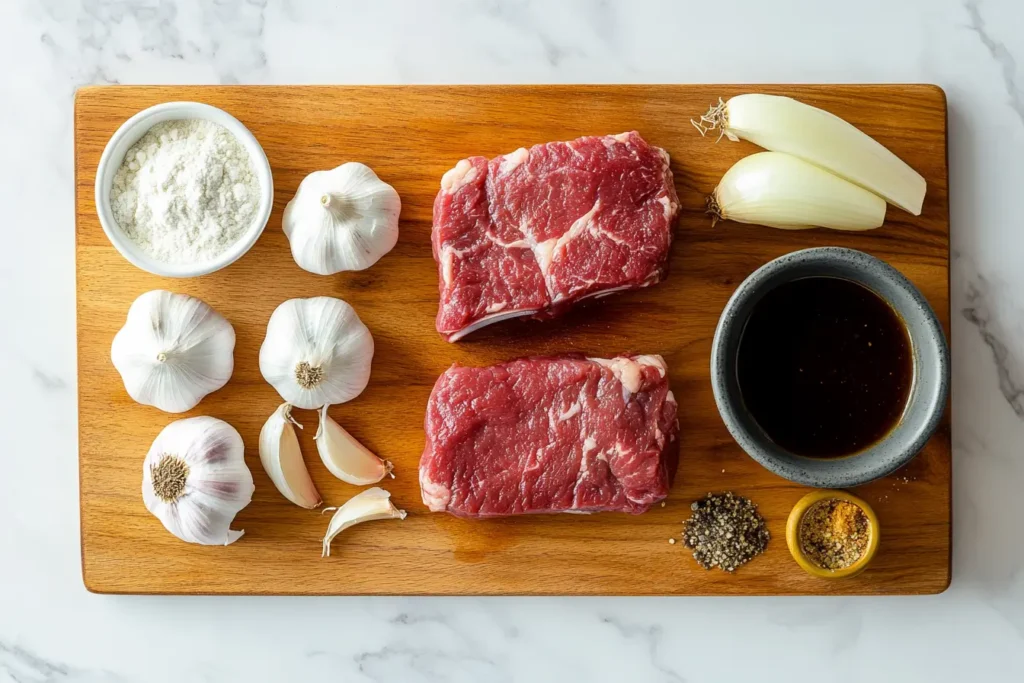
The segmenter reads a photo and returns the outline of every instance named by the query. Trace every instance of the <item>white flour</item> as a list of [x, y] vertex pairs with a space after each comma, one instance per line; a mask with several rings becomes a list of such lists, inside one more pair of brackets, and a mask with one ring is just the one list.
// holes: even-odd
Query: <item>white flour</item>
[[227, 129], [209, 121], [190, 119], [163, 122], [155, 125], [128, 151], [114, 178], [110, 196], [111, 207], [116, 221], [123, 231], [151, 257], [166, 263], [191, 263], [208, 261], [229, 248], [249, 227], [260, 202], [260, 186], [247, 151]]

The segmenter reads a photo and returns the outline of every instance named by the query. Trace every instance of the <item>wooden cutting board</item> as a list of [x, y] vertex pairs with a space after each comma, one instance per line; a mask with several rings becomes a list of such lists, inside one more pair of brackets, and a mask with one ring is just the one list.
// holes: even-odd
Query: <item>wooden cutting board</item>
[[[765, 471], [734, 444], [715, 409], [709, 377], [709, 351], [718, 315], [738, 282], [771, 258], [804, 247], [838, 245], [864, 250], [890, 262], [919, 286], [949, 330], [949, 244], [945, 96], [934, 86], [655, 86], [179, 87], [102, 87], [79, 90], [75, 105], [76, 232], [82, 557], [85, 584], [91, 591], [115, 593], [352, 594], [900, 594], [941, 592], [950, 581], [951, 499], [950, 417], [918, 457], [902, 471], [855, 491], [874, 505], [882, 523], [882, 547], [870, 568], [854, 580], [824, 581], [805, 575], [791, 559], [783, 537], [787, 513], [807, 490]], [[488, 328], [455, 345], [444, 342], [434, 330], [438, 286], [429, 242], [432, 204], [442, 174], [464, 156], [494, 156], [530, 144], [633, 129], [670, 152], [682, 209], [672, 250], [671, 276], [656, 287], [594, 302], [555, 322], [510, 322]], [[668, 503], [640, 516], [617, 514], [535, 516], [473, 522], [425, 511], [416, 480], [425, 404], [436, 377], [451, 364], [484, 365], [523, 355], [569, 351], [605, 356], [624, 351], [662, 354], [668, 362], [681, 420], [681, 464]], [[169, 100], [195, 100], [221, 107], [240, 119], [262, 143], [273, 170], [276, 193], [273, 213], [264, 235], [244, 258], [216, 274], [189, 280], [162, 279], [132, 267], [107, 241], [96, 217], [92, 184], [104, 144], [124, 120], [145, 107]], [[408, 519], [360, 525], [343, 533], [331, 558], [319, 557], [328, 517], [290, 505], [274, 488], [261, 467], [257, 451], [259, 428], [282, 400], [259, 374], [258, 352], [271, 311], [287, 298], [337, 296], [351, 303], [375, 336], [376, 352], [370, 385], [355, 401], [331, 408], [331, 415], [375, 452], [395, 463], [397, 479], [385, 483]], [[929, 189], [921, 218], [891, 208], [884, 227], [861, 235], [818, 230], [791, 232], [727, 223], [712, 227], [704, 212], [704, 198], [734, 161], [757, 150], [753, 145], [701, 138], [688, 121], [715, 101], [748, 91], [786, 94], [832, 111], [874, 136], [925, 176]], [[237, 335], [234, 378], [187, 415], [173, 416], [131, 401], [110, 361], [110, 344], [135, 297], [156, 287], [198, 296], [231, 320]], [[253, 501], [235, 520], [245, 537], [229, 547], [194, 547], [172, 537], [144, 507], [140, 491], [143, 457], [159, 431], [175, 419], [208, 414], [231, 422], [242, 435], [256, 487]], [[354, 160], [368, 164], [402, 196], [401, 236], [395, 249], [368, 271], [321, 278], [296, 267], [281, 229], [281, 212], [305, 174]], [[723, 489], [747, 496], [759, 505], [773, 537], [765, 554], [732, 574], [700, 569], [677, 539], [693, 499]], [[313, 442], [315, 412], [297, 411], [308, 468], [327, 504], [338, 505], [360, 490], [334, 479], [319, 462]]]

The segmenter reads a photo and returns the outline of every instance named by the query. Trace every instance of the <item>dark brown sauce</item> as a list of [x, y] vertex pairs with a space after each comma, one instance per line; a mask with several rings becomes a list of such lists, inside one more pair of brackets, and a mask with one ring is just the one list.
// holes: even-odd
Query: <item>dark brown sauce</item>
[[788, 282], [770, 291], [757, 303], [743, 331], [738, 356], [738, 380], [745, 405], [763, 431], [778, 445], [796, 455], [825, 458], [849, 455], [865, 449], [886, 436], [899, 421], [907, 403], [913, 379], [913, 361], [910, 341], [904, 324], [892, 308], [874, 292], [854, 282], [836, 278], [814, 277]]

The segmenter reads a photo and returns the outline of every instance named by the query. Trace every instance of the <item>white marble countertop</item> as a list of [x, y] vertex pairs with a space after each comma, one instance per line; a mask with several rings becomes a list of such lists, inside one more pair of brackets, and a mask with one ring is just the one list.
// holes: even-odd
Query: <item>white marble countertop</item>
[[[1024, 342], [1024, 52], [1024, 4], [1018, 0], [850, 0], [674, 2], [667, 0], [423, 0], [362, 2], [305, 0], [7, 0], [0, 7], [0, 137], [0, 193], [7, 207], [0, 253], [0, 456], [5, 464], [0, 483], [0, 682], [342, 679], [346, 681], [701, 681], [1024, 680]], [[82, 585], [79, 562], [76, 438], [72, 134], [72, 95], [77, 86], [92, 83], [772, 82], [936, 82], [949, 97], [951, 214], [953, 230], [954, 579], [948, 592], [934, 597], [831, 599], [441, 599], [147, 598], [90, 595]]]

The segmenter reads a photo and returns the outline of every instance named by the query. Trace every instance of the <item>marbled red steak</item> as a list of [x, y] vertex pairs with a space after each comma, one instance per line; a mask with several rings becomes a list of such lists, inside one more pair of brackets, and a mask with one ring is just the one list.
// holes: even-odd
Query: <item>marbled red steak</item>
[[488, 160], [482, 156], [464, 159], [444, 175], [433, 209], [432, 250], [438, 265], [440, 301], [435, 328], [450, 342], [479, 328], [512, 317], [531, 316], [539, 318], [554, 316], [579, 300], [652, 285], [664, 278], [678, 204], [667, 152], [644, 141], [636, 131], [617, 135], [583, 137], [573, 141], [542, 144]]
[[429, 399], [425, 423], [426, 446], [420, 462], [419, 476], [423, 500], [430, 510], [470, 518], [494, 517], [530, 513], [620, 511], [637, 514], [667, 496], [678, 462], [677, 404], [669, 388], [665, 363], [659, 355], [594, 359], [579, 357], [526, 358], [484, 368], [452, 367], [439, 377]]

